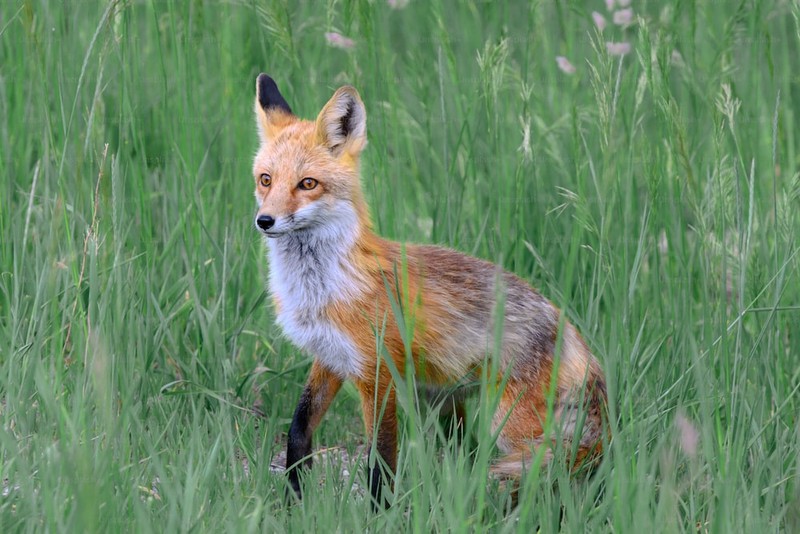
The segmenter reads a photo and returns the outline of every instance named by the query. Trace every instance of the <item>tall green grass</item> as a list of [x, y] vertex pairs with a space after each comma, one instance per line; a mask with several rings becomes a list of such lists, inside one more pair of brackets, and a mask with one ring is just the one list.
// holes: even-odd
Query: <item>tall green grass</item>
[[[142, 531], [498, 531], [740, 532], [800, 530], [800, 295], [798, 247], [800, 188], [796, 110], [800, 108], [800, 7], [789, 1], [633, 2], [635, 25], [614, 26], [602, 0], [545, 2], [415, 1], [396, 11], [383, 2], [189, 1], [52, 2], [24, 0], [0, 3], [0, 480], [0, 531]], [[474, 399], [471, 428], [479, 453], [445, 438], [434, 414], [405, 396], [394, 507], [374, 515], [363, 496], [365, 460], [342, 454], [364, 443], [356, 391], [345, 387], [315, 437], [315, 448], [329, 450], [313, 469], [302, 506], [284, 506], [285, 478], [269, 465], [279, 451], [310, 362], [279, 335], [265, 290], [268, 263], [253, 224], [251, 158], [257, 145], [252, 109], [255, 75], [270, 72], [297, 113], [312, 118], [338, 85], [353, 83], [366, 101], [370, 144], [364, 155], [363, 182], [379, 233], [399, 240], [441, 243], [489, 259], [523, 276], [569, 313], [607, 372], [613, 441], [594, 477], [575, 481], [557, 466], [526, 477], [517, 509], [507, 511], [504, 491], [484, 478], [492, 444], [479, 423], [487, 408]], [[333, 30], [356, 40], [350, 51], [329, 47], [324, 34]], [[632, 52], [623, 58], [607, 54], [605, 41], [630, 41]], [[565, 56], [577, 67], [572, 76], [559, 70], [554, 57]], [[610, 23], [602, 34], [592, 24], [591, 11], [601, 12]]]

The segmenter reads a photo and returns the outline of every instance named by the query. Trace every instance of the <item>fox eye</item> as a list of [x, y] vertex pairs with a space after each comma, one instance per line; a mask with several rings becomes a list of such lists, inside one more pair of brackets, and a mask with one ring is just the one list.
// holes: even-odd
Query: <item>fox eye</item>
[[313, 178], [307, 177], [302, 180], [298, 185], [298, 188], [302, 190], [311, 190], [315, 188], [318, 184], [317, 180]]
[[269, 187], [271, 184], [271, 176], [267, 174], [261, 174], [259, 178], [259, 182], [261, 186], [265, 187]]

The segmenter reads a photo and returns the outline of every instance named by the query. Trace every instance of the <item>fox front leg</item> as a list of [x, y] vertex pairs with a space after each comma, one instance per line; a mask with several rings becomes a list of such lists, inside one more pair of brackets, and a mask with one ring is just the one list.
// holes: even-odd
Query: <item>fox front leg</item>
[[342, 379], [315, 360], [313, 364], [305, 387], [296, 407], [288, 435], [286, 457], [286, 462], [289, 484], [298, 498], [303, 497], [299, 479], [300, 471], [308, 469], [312, 463], [312, 435], [342, 385]]
[[368, 440], [371, 445], [370, 458], [374, 448], [375, 455], [374, 463], [368, 466], [368, 479], [373, 509], [389, 506], [389, 501], [383, 497], [383, 489], [384, 483], [388, 482], [391, 488], [392, 478], [396, 469], [397, 453], [397, 431], [396, 398], [394, 389], [387, 380], [379, 380], [377, 385], [372, 383], [362, 383], [358, 385]]

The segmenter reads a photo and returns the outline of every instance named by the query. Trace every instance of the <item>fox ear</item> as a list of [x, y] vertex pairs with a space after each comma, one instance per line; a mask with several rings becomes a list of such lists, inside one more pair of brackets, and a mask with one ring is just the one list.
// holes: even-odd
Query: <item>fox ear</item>
[[321, 111], [316, 121], [317, 142], [326, 147], [336, 156], [347, 154], [354, 157], [359, 155], [366, 144], [366, 111], [363, 103], [356, 89], [350, 86], [344, 86], [337, 90]]
[[266, 142], [275, 137], [285, 127], [295, 120], [292, 110], [278, 89], [274, 80], [262, 72], [256, 79], [256, 89], [255, 112], [261, 141]]

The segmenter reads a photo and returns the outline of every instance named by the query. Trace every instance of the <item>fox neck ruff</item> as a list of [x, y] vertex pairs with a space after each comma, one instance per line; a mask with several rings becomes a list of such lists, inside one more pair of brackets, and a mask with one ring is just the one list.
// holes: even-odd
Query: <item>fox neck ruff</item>
[[291, 232], [281, 236], [266, 239], [269, 251], [270, 267], [270, 286], [272, 293], [280, 298], [284, 307], [297, 305], [307, 308], [320, 309], [335, 301], [347, 301], [357, 298], [362, 292], [362, 276], [353, 257], [353, 251], [362, 231], [366, 231], [353, 207], [343, 201], [342, 205], [331, 211], [324, 221], [316, 224], [312, 227]]
[[288, 337], [299, 347], [316, 357], [321, 364], [343, 377], [362, 377], [364, 356], [360, 354], [351, 338], [331, 321], [325, 313], [326, 307], [335, 302], [355, 302], [367, 286], [354, 258], [354, 250], [362, 232], [370, 232], [361, 223], [356, 211], [349, 204], [330, 211], [331, 215], [323, 222], [311, 228], [295, 231], [279, 237], [267, 239], [270, 263], [270, 291], [279, 301], [278, 322]]

